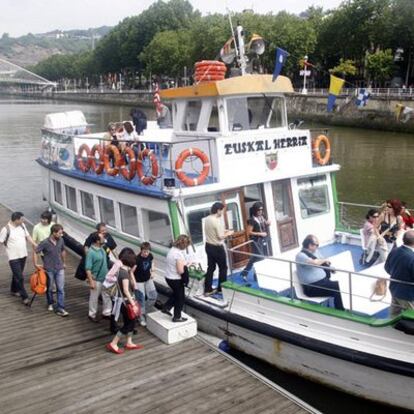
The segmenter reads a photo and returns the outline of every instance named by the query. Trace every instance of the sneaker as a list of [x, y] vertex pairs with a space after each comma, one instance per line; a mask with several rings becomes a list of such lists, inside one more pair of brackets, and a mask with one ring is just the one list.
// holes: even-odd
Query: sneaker
[[27, 298], [26, 298], [22, 300], [22, 302], [25, 306], [29, 306], [30, 304], [30, 300]]
[[180, 318], [174, 318], [173, 317], [172, 322], [184, 322], [188, 320], [187, 318], [182, 317]]
[[211, 289], [213, 290], [206, 291], [204, 292], [204, 296], [210, 296], [215, 294], [216, 292], [217, 294], [217, 290], [215, 289]]
[[48, 306], [47, 310], [50, 311], [54, 311], [54, 308], [52, 304], [48, 305]]
[[20, 293], [16, 292], [10, 292], [10, 295], [16, 297], [20, 297]]
[[147, 325], [146, 320], [146, 318], [145, 317], [141, 317], [140, 321], [140, 325], [143, 327], [145, 327]]
[[58, 316], [65, 317], [69, 315], [69, 313], [63, 309], [59, 309], [61, 310], [57, 310], [56, 313]]

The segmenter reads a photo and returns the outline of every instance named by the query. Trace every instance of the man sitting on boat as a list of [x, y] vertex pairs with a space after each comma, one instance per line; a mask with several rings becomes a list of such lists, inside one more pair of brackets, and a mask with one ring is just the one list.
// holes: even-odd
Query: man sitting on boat
[[344, 310], [342, 302], [340, 290], [338, 282], [332, 281], [330, 279], [331, 270], [322, 268], [316, 266], [324, 266], [329, 267], [330, 263], [326, 258], [322, 258], [318, 250], [319, 242], [315, 235], [308, 235], [302, 242], [302, 249], [296, 256], [295, 260], [297, 263], [297, 272], [299, 280], [303, 287], [304, 292], [308, 297], [326, 296], [333, 297], [335, 309]]

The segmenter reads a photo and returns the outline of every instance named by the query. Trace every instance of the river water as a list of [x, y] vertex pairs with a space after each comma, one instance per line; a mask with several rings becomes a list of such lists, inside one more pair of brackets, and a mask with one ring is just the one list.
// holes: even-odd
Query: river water
[[[41, 100], [15, 99], [0, 97], [0, 164], [2, 168], [0, 192], [0, 202], [13, 209], [23, 211], [31, 221], [37, 221], [40, 213], [47, 206], [41, 199], [41, 186], [40, 169], [34, 160], [38, 155], [40, 144], [40, 129], [43, 124], [45, 114], [73, 110], [82, 110], [88, 121], [94, 125], [92, 129], [98, 131], [105, 130], [108, 122], [129, 119], [130, 107], [115, 105], [104, 105]], [[381, 204], [383, 200], [397, 198], [406, 201], [410, 207], [414, 207], [413, 170], [412, 166], [414, 158], [414, 135], [352, 128], [330, 127], [329, 131], [332, 147], [332, 158], [343, 167], [337, 174], [338, 197], [341, 201], [368, 204]], [[397, 411], [360, 400], [279, 371], [255, 359], [237, 354], [243, 361], [300, 397], [325, 413], [345, 414], [350, 412], [370, 414], [397, 413]], [[150, 120], [154, 117], [154, 110], [145, 110]]]

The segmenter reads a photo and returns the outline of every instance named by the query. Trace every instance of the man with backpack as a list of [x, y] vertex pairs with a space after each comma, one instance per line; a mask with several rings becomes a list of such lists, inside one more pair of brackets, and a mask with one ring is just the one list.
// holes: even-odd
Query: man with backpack
[[[59, 224], [54, 224], [51, 228], [49, 237], [42, 241], [36, 249], [36, 253], [43, 253], [43, 266], [47, 274], [47, 295], [48, 311], [55, 311], [57, 315], [64, 317], [68, 316], [70, 314], [65, 310], [64, 301], [65, 296], [64, 291], [64, 283], [65, 279], [64, 275], [65, 261], [66, 253], [64, 249], [63, 232], [63, 227]], [[55, 309], [54, 305], [53, 290], [52, 288], [54, 284], [56, 286], [57, 294], [57, 305]], [[34, 264], [37, 269], [43, 267], [37, 264], [37, 256], [36, 255]]]
[[27, 292], [24, 286], [24, 282], [23, 273], [28, 253], [26, 242], [27, 241], [35, 248], [37, 246], [29, 234], [25, 225], [24, 224], [24, 214], [21, 212], [13, 212], [9, 223], [0, 230], [0, 241], [5, 247], [12, 273], [11, 292], [13, 296], [21, 297], [23, 304], [28, 305], [30, 303]]

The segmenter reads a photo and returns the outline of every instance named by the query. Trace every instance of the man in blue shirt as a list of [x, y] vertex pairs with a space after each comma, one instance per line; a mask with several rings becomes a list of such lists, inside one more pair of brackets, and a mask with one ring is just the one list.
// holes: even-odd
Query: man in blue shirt
[[315, 235], [308, 235], [302, 242], [302, 249], [296, 256], [295, 260], [297, 263], [297, 272], [299, 280], [303, 287], [304, 292], [308, 297], [325, 296], [333, 297], [335, 309], [344, 310], [340, 292], [339, 283], [330, 280], [330, 270], [315, 266], [323, 266], [330, 267], [330, 262], [326, 259], [322, 258], [318, 251], [319, 242]]
[[403, 310], [414, 310], [414, 230], [409, 230], [403, 234], [403, 245], [392, 250], [386, 260], [384, 268], [391, 276], [390, 290], [392, 295], [391, 315], [394, 316], [398, 315]]

